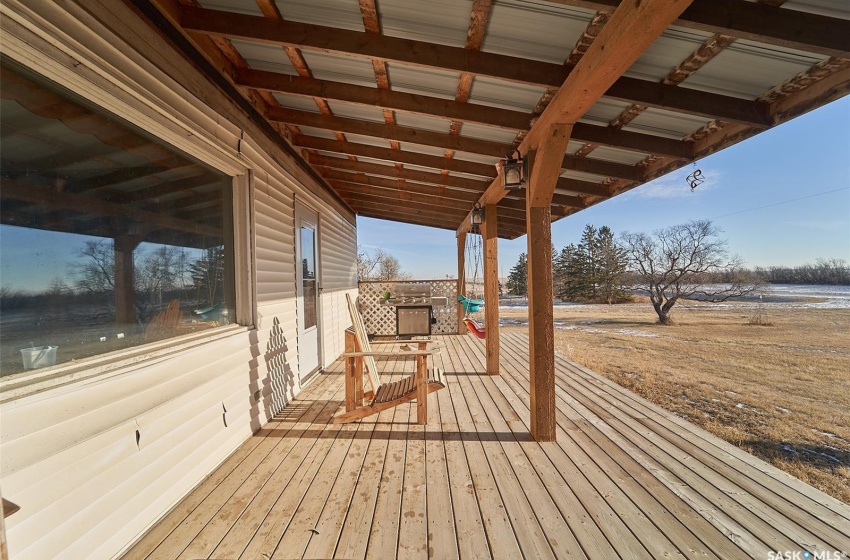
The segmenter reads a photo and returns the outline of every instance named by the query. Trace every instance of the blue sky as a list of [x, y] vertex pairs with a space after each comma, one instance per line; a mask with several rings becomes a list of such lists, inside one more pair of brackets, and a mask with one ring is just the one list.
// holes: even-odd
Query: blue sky
[[[578, 240], [585, 224], [608, 225], [616, 234], [626, 230], [649, 231], [695, 219], [712, 219], [723, 229], [731, 251], [741, 256], [749, 266], [778, 264], [795, 265], [812, 262], [819, 258], [838, 258], [850, 261], [850, 96], [703, 159], [697, 165], [703, 172], [707, 181], [692, 193], [683, 178], [693, 170], [692, 165], [553, 224], [553, 241], [558, 249]], [[15, 289], [36, 290], [46, 287], [53, 278], [68, 277], [69, 268], [88, 237], [0, 225], [0, 282]], [[358, 218], [358, 242], [369, 251], [381, 246], [399, 259], [404, 270], [419, 278], [442, 278], [456, 276], [456, 244], [454, 232], [366, 218]], [[528, 246], [525, 235], [513, 241], [500, 240], [500, 275], [505, 276]]]
[[[616, 233], [624, 231], [650, 231], [696, 219], [712, 219], [722, 230], [731, 252], [741, 256], [748, 266], [805, 264], [820, 258], [838, 258], [850, 261], [850, 100], [848, 96], [701, 160], [696, 165], [706, 177], [706, 182], [691, 192], [684, 178], [695, 169], [691, 165], [553, 224], [553, 242], [557, 248], [577, 242], [585, 225], [608, 226]], [[456, 275], [456, 242], [453, 232], [424, 227], [358, 217], [358, 242], [369, 251], [381, 246], [400, 260], [403, 270], [418, 278], [443, 278]], [[504, 276], [527, 248], [527, 238], [523, 236], [515, 240], [499, 242], [500, 275]]]

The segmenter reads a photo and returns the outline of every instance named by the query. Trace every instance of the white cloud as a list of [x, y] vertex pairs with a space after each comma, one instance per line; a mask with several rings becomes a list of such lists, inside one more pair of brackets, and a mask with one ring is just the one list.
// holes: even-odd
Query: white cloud
[[678, 170], [624, 193], [622, 197], [665, 199], [676, 199], [700, 195], [705, 192], [718, 188], [722, 179], [722, 173], [718, 171], [703, 172], [704, 182], [692, 190], [689, 185], [687, 177], [696, 170], [691, 166], [687, 166]]

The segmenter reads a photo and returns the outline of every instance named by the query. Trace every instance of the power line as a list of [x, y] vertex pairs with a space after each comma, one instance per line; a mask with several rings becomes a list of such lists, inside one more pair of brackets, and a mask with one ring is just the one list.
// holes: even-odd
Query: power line
[[850, 190], [850, 186], [846, 187], [843, 187], [836, 189], [808, 195], [788, 200], [778, 202], [766, 205], [742, 210], [718, 216], [711, 218], [712, 220], [726, 217], [748, 212], [767, 208], [815, 197], [833, 193], [845, 190]]

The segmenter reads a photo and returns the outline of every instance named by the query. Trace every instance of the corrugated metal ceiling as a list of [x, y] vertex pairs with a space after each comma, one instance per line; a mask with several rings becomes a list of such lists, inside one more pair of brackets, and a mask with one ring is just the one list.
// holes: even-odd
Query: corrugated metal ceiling
[[569, 56], [576, 43], [593, 17], [594, 12], [560, 5], [552, 3], [529, 0], [495, 0], [492, 5], [489, 21], [482, 45], [483, 51], [530, 59], [562, 64]]
[[470, 15], [473, 2], [469, 0], [433, 0], [418, 3], [416, 7], [412, 6], [410, 0], [379, 0], [378, 5], [381, 28], [384, 35], [399, 37], [459, 47], [465, 47]]

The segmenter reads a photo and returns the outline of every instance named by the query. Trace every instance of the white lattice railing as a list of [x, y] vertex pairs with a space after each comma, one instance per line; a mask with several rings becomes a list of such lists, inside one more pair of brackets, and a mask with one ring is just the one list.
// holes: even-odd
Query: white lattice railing
[[391, 336], [396, 335], [396, 317], [394, 308], [379, 304], [384, 292], [394, 293], [394, 286], [398, 284], [430, 284], [432, 297], [445, 297], [449, 300], [447, 306], [435, 306], [433, 310], [436, 323], [432, 327], [432, 334], [452, 334], [457, 333], [457, 280], [412, 280], [410, 281], [359, 281], [359, 309], [364, 321], [368, 335]]

